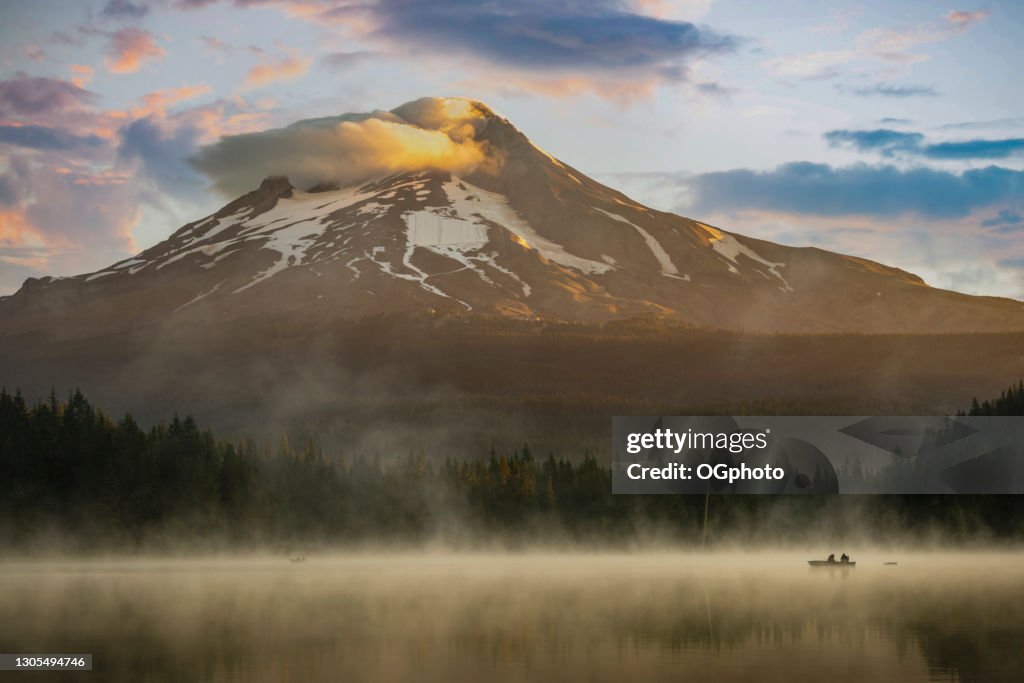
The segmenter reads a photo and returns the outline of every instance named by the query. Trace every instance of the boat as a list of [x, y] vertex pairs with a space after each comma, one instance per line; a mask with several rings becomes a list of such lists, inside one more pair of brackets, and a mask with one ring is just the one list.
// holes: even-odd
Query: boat
[[811, 560], [807, 563], [812, 567], [820, 567], [843, 568], [852, 568], [856, 566], [856, 561], [849, 561], [845, 562], [839, 561], [817, 560]]

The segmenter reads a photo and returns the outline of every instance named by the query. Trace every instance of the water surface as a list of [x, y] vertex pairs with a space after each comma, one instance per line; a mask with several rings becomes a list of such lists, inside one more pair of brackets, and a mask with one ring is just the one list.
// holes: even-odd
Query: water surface
[[904, 682], [957, 680], [996, 683], [1024, 680], [1024, 554], [860, 554], [853, 570], [809, 569], [806, 554], [591, 554], [422, 554], [309, 556], [306, 562], [292, 563], [286, 558], [48, 562], [8, 561], [0, 565], [0, 652], [93, 653], [92, 674], [6, 673], [17, 680], [164, 681], [536, 681], [711, 680]]

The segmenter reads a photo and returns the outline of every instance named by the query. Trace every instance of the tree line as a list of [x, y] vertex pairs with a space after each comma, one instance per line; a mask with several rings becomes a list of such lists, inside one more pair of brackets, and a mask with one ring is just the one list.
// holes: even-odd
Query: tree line
[[999, 397], [993, 400], [984, 400], [980, 404], [977, 397], [973, 398], [969, 411], [965, 413], [961, 411], [957, 415], [980, 416], [1019, 416], [1024, 415], [1024, 379], [1015, 386], [1011, 386], [1001, 392]]
[[[1024, 539], [1024, 496], [712, 496], [710, 501], [701, 495], [612, 496], [610, 469], [590, 453], [575, 461], [553, 454], [537, 457], [528, 445], [507, 454], [492, 450], [476, 458], [433, 460], [421, 451], [388, 458], [325, 452], [310, 438], [295, 446], [285, 435], [275, 444], [222, 440], [187, 416], [144, 429], [129, 415], [114, 420], [78, 392], [29, 405], [19, 393], [0, 392], [0, 539], [8, 548], [51, 543], [65, 551], [171, 547], [180, 544], [298, 548], [308, 544], [409, 543], [440, 539], [455, 543], [523, 544], [537, 542], [622, 545], [650, 539], [674, 543], [796, 541], [863, 534], [885, 541], [902, 532], [919, 537], [927, 529], [951, 540]], [[1004, 411], [1022, 396], [1019, 385], [992, 404]]]

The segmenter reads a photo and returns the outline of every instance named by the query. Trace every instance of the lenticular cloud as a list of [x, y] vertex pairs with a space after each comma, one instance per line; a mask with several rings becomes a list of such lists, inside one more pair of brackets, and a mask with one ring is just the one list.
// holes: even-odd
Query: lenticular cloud
[[283, 128], [226, 137], [201, 149], [191, 160], [192, 164], [211, 179], [216, 190], [228, 196], [236, 196], [257, 186], [264, 177], [286, 174], [296, 187], [305, 188], [324, 183], [349, 184], [399, 171], [443, 170], [458, 174], [469, 174], [489, 160], [487, 144], [476, 139], [490, 112], [483, 105], [470, 100], [451, 98], [424, 98], [403, 105], [389, 112], [345, 115], [300, 121]]

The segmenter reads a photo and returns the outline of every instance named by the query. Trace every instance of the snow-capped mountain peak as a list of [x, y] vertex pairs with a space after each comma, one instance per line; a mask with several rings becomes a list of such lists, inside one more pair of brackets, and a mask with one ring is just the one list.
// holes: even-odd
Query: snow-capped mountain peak
[[[815, 249], [796, 249], [745, 237], [690, 219], [650, 209], [601, 184], [542, 150], [508, 122], [480, 103], [461, 100], [414, 102], [384, 114], [305, 121], [302, 135], [325, 126], [366, 136], [376, 129], [358, 126], [376, 120], [388, 145], [389, 126], [412, 126], [452, 142], [460, 155], [470, 146], [476, 157], [460, 157], [447, 168], [434, 157], [418, 160], [426, 167], [393, 171], [384, 163], [364, 164], [361, 178], [349, 167], [334, 177], [313, 177], [300, 167], [304, 182], [274, 175], [213, 214], [181, 228], [163, 242], [103, 270], [71, 278], [32, 282], [0, 305], [28, 320], [74, 306], [72, 318], [111, 305], [127, 305], [134, 315], [118, 317], [118, 324], [187, 315], [216, 319], [308, 309], [326, 317], [350, 318], [384, 312], [439, 312], [596, 321], [651, 314], [695, 325], [776, 331], [857, 330], [1019, 329], [1024, 326], [1024, 306], [1017, 302], [969, 297], [927, 288], [919, 278], [893, 268]], [[283, 159], [285, 170], [294, 167], [294, 160]]]

